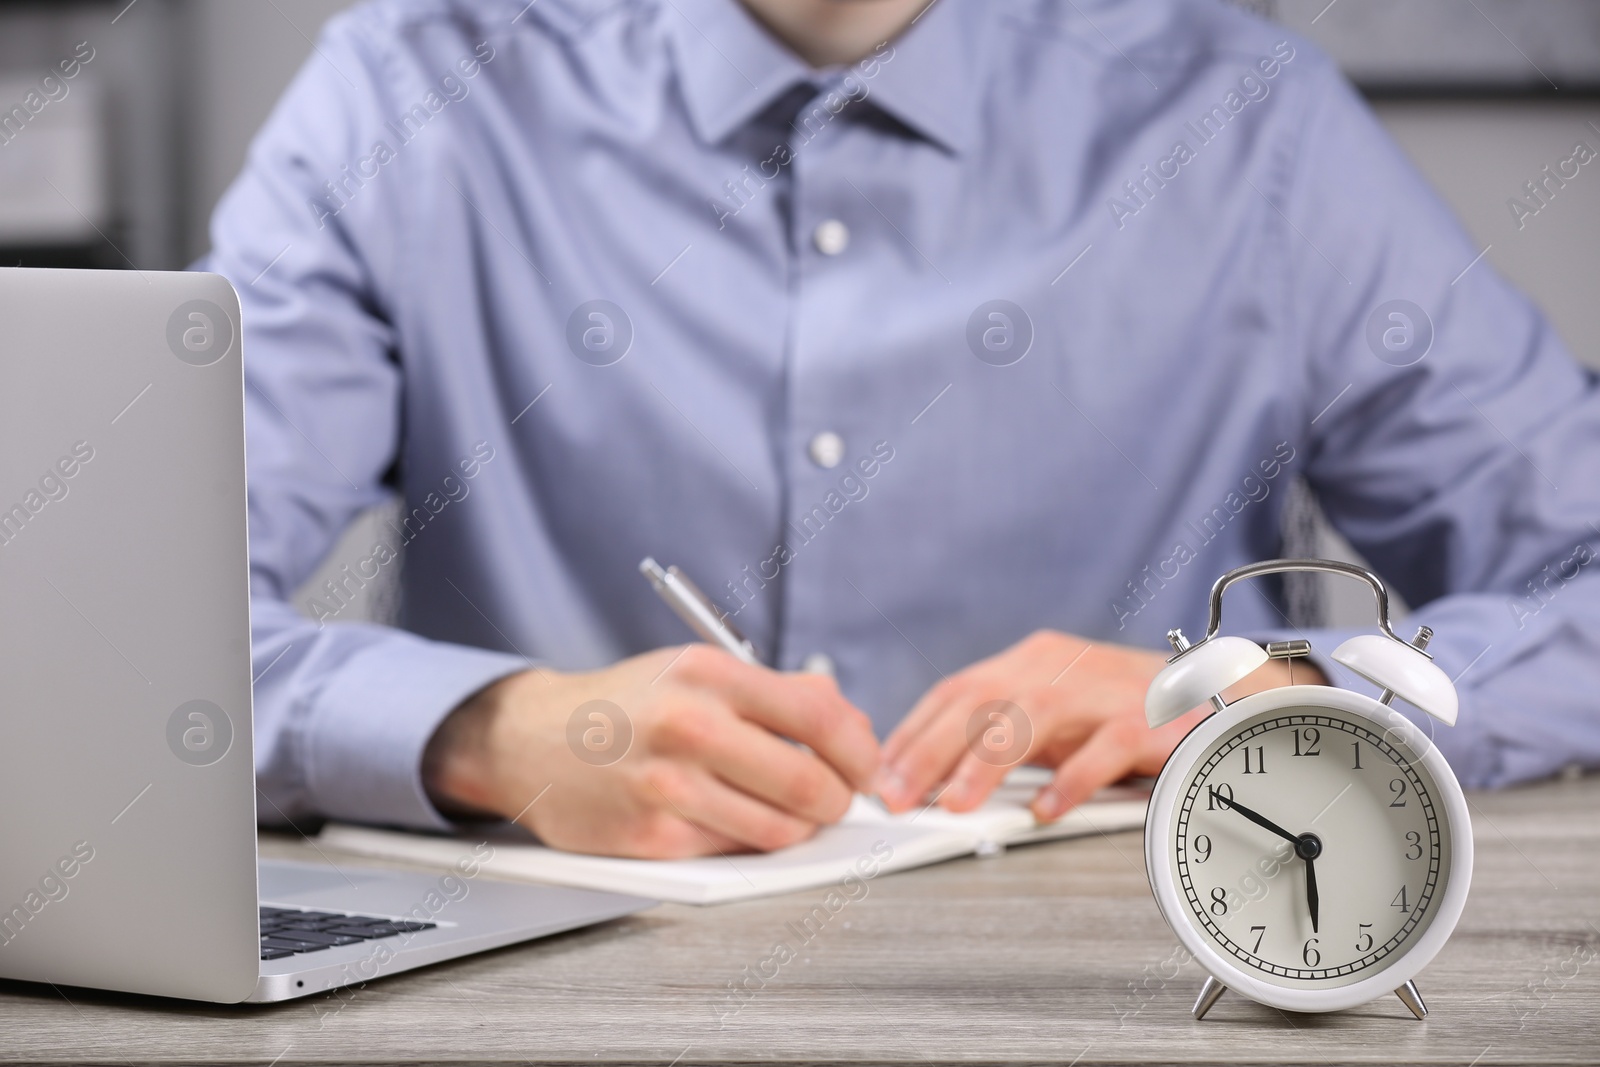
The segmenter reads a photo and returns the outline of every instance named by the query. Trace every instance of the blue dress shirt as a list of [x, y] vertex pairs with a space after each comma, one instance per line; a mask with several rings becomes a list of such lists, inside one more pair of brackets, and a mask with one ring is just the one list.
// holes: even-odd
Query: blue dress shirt
[[[902, 36], [846, 70], [810, 71], [731, 0], [376, 0], [336, 18], [253, 146], [247, 167], [216, 213], [209, 266], [239, 288], [245, 321], [259, 783], [266, 822], [308, 814], [418, 826], [441, 825], [419, 782], [419, 754], [442, 717], [481, 686], [533, 662], [590, 669], [687, 636], [635, 570], [645, 554], [680, 565], [725, 607], [776, 667], [829, 656], [843, 690], [886, 733], [931, 683], [1044, 627], [1156, 648], [1170, 626], [1203, 630], [1207, 589], [1222, 570], [1279, 553], [1286, 486], [1303, 475], [1331, 519], [1438, 632], [1432, 651], [1462, 689], [1461, 723], [1436, 737], [1467, 784], [1498, 784], [1600, 759], [1600, 527], [1600, 392], [1531, 304], [1497, 276], [1326, 59], [1304, 41], [1211, 0], [940, 0]], [[406, 516], [307, 603], [290, 601], [353, 517], [396, 488]], [[342, 605], [403, 552], [403, 629], [345, 621]], [[1229, 630], [1263, 635], [1286, 624], [1270, 589], [1230, 594]], [[1310, 633], [1324, 653], [1344, 635]]]

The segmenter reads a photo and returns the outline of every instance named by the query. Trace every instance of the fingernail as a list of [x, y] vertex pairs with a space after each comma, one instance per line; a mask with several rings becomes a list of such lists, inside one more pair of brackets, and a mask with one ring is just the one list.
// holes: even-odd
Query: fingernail
[[906, 789], [905, 782], [894, 769], [885, 767], [879, 770], [876, 776], [874, 784], [874, 792], [891, 805], [902, 803]]
[[967, 803], [972, 793], [972, 788], [969, 782], [963, 779], [951, 782], [939, 797], [943, 807], [950, 808], [958, 807]]
[[1067, 800], [1055, 786], [1047, 786], [1035, 800], [1035, 811], [1039, 818], [1045, 821], [1053, 820], [1061, 816], [1067, 808]]

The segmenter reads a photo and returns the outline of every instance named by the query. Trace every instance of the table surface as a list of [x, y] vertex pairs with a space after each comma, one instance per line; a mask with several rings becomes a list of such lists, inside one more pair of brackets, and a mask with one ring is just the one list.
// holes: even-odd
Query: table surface
[[[1199, 1023], [1188, 1012], [1203, 976], [1181, 953], [1150, 898], [1138, 833], [1026, 847], [880, 878], [804, 944], [790, 931], [826, 896], [824, 889], [706, 908], [665, 905], [613, 923], [387, 978], [358, 989], [263, 1007], [224, 1007], [0, 981], [0, 1059], [10, 1062], [209, 1063], [654, 1062], [914, 1063], [980, 1061], [1076, 1063], [1593, 1063], [1600, 1058], [1600, 819], [1600, 777], [1471, 796], [1478, 854], [1473, 891], [1453, 939], [1417, 980], [1433, 1014], [1417, 1023], [1394, 996], [1332, 1015], [1288, 1015], [1229, 994]], [[801, 951], [745, 996], [729, 988], [757, 968], [781, 939]], [[305, 857], [303, 841], [266, 835], [261, 850], [281, 857]]]

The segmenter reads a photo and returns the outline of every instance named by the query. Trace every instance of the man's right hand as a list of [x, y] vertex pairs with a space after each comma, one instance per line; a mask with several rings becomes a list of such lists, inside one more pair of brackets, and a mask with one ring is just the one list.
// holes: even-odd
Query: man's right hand
[[[467, 808], [516, 819], [552, 847], [580, 852], [646, 858], [673, 858], [779, 848], [804, 840], [845, 813], [854, 791], [867, 791], [878, 766], [879, 749], [867, 717], [842, 697], [831, 678], [752, 667], [709, 645], [692, 645], [648, 652], [591, 673], [559, 673], [539, 668], [510, 676], [481, 691], [453, 711], [430, 740], [423, 762], [424, 781], [434, 802], [446, 810]], [[590, 750], [581, 740], [591, 728], [612, 745], [628, 744], [624, 753]], [[592, 706], [568, 729], [577, 708], [595, 700], [611, 702]], [[605, 722], [619, 710], [625, 721]]]

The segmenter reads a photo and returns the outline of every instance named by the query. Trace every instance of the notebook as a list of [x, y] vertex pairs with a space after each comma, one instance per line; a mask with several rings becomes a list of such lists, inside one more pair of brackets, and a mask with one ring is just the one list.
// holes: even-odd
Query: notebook
[[1026, 804], [1051, 775], [1041, 768], [1015, 769], [987, 803], [971, 813], [954, 814], [934, 806], [893, 816], [875, 799], [858, 796], [844, 819], [797, 845], [766, 854], [739, 854], [670, 861], [627, 859], [577, 854], [544, 847], [523, 828], [508, 823], [467, 836], [438, 835], [329, 823], [318, 836], [319, 846], [372, 857], [445, 867], [453, 865], [474, 842], [489, 841], [494, 852], [481, 868], [491, 876], [626, 893], [686, 904], [709, 905], [837, 884], [853, 872], [859, 878], [871, 878], [971, 854], [993, 854], [1008, 846], [1142, 828], [1149, 789], [1131, 786], [1111, 787], [1054, 822], [1038, 824]]

